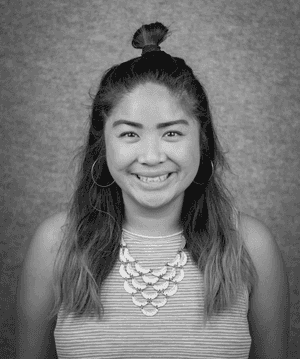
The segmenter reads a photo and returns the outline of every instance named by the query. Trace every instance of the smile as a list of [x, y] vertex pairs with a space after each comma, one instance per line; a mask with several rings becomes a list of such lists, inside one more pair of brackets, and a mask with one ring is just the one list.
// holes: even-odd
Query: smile
[[160, 183], [165, 181], [170, 177], [172, 173], [170, 173], [165, 175], [157, 177], [145, 177], [136, 175], [137, 178], [141, 181], [147, 183]]

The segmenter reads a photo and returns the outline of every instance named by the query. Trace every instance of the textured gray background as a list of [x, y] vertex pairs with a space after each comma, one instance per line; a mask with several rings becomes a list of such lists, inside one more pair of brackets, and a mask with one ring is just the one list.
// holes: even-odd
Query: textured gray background
[[0, 143], [1, 169], [0, 202], [2, 207], [0, 244], [1, 268], [0, 322], [1, 326], [0, 358], [13, 358], [14, 326], [13, 318], [16, 281], [26, 248], [37, 225], [47, 216], [64, 208], [72, 189], [73, 168], [70, 163], [75, 150], [82, 142], [91, 103], [88, 92], [94, 93], [103, 71], [114, 64], [141, 54], [131, 47], [131, 38], [135, 30], [143, 24], [158, 20], [171, 27], [173, 34], [163, 45], [163, 49], [173, 55], [183, 57], [201, 79], [208, 92], [217, 129], [235, 175], [227, 175], [228, 185], [236, 195], [240, 209], [263, 220], [270, 228], [283, 252], [289, 273], [291, 293], [291, 321], [290, 358], [300, 358], [299, 271], [300, 266], [299, 223], [299, 111], [300, 56], [299, 35], [299, 0], [204, 0], [176, 1], [68, 0], [0, 0], [1, 26], [1, 87], [0, 116], [1, 134]]

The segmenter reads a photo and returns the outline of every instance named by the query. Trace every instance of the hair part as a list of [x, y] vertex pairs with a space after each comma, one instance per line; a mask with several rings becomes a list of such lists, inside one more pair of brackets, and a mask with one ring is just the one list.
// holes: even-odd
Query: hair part
[[[53, 285], [55, 296], [55, 303], [49, 317], [57, 315], [62, 304], [66, 314], [73, 312], [80, 316], [95, 312], [100, 318], [104, 309], [101, 302], [101, 286], [117, 262], [124, 218], [124, 204], [121, 190], [116, 183], [103, 189], [95, 185], [94, 180], [104, 185], [113, 182], [105, 160], [106, 154], [104, 132], [106, 120], [121, 100], [138, 86], [148, 83], [154, 83], [165, 87], [172, 95], [176, 97], [187, 113], [199, 122], [200, 148], [201, 155], [199, 168], [195, 181], [203, 184], [199, 187], [193, 183], [186, 189], [179, 221], [183, 229], [187, 243], [186, 248], [192, 259], [203, 275], [205, 287], [204, 323], [214, 314], [229, 308], [235, 303], [240, 289], [247, 286], [249, 293], [256, 280], [256, 272], [237, 227], [238, 213], [233, 200], [222, 179], [223, 172], [230, 169], [217, 137], [212, 120], [206, 92], [192, 70], [183, 59], [171, 56], [163, 51], [153, 51], [110, 68], [103, 74], [98, 91], [94, 98], [90, 118], [90, 126], [86, 142], [78, 154], [80, 167], [78, 171], [76, 189], [69, 204], [66, 231], [55, 261]], [[132, 45], [139, 49], [150, 44], [158, 45], [168, 37], [168, 29], [162, 24], [157, 22], [149, 25], [143, 25], [133, 36]], [[203, 173], [210, 173], [211, 162], [215, 170], [210, 178], [204, 178]], [[97, 159], [93, 178], [91, 174], [92, 167]]]

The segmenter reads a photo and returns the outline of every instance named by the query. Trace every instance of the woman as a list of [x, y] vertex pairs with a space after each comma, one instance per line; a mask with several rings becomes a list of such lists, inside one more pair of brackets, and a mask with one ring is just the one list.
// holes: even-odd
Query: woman
[[77, 186], [69, 211], [52, 216], [41, 224], [34, 237], [25, 260], [18, 293], [18, 352], [19, 358], [95, 358], [286, 358], [289, 321], [289, 298], [287, 277], [280, 252], [268, 229], [258, 220], [237, 211], [221, 177], [223, 170], [228, 168], [214, 129], [205, 91], [185, 62], [162, 51], [159, 46], [167, 37], [168, 29], [159, 22], [140, 27], [133, 37], [132, 46], [143, 50], [141, 56], [111, 68], [104, 75], [93, 103], [88, 137], [83, 151]]

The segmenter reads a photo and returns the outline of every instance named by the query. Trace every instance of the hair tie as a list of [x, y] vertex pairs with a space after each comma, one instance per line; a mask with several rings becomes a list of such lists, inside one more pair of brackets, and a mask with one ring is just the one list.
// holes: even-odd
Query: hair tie
[[145, 53], [155, 51], [161, 51], [161, 49], [158, 45], [152, 44], [148, 45], [145, 45], [143, 48], [142, 55], [141, 55], [142, 57]]

